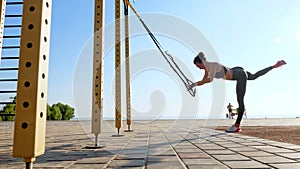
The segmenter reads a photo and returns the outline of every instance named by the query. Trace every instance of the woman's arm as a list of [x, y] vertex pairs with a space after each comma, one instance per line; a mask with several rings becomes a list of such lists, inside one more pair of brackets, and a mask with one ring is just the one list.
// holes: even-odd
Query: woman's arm
[[196, 86], [200, 86], [206, 83], [208, 83], [212, 81], [213, 80], [209, 77], [209, 73], [205, 68], [205, 73], [201, 81], [196, 82]]
[[212, 81], [209, 77], [209, 73], [206, 69], [205, 72], [205, 73], [201, 81], [196, 82], [192, 84], [189, 88], [190, 89], [196, 86], [200, 86], [206, 83], [208, 83]]
[[221, 69], [220, 64], [219, 64], [215, 62], [207, 62], [203, 63], [205, 64], [205, 73], [201, 81], [196, 82], [192, 84], [187, 87], [188, 89], [189, 90], [196, 86], [200, 86], [204, 84], [212, 82], [214, 78], [217, 71], [217, 69]]
[[207, 77], [207, 78], [200, 80], [202, 81], [195, 82], [195, 86], [200, 86], [204, 84], [208, 83], [212, 81], [212, 79], [211, 79]]

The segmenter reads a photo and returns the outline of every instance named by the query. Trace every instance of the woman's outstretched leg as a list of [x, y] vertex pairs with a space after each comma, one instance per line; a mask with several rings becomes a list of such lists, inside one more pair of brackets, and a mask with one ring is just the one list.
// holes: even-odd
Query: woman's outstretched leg
[[259, 71], [254, 74], [251, 73], [247, 71], [248, 80], [254, 80], [261, 76], [265, 75], [267, 73], [275, 67], [271, 66], [269, 67], [268, 67]]
[[248, 79], [249, 80], [254, 80], [261, 76], [265, 75], [267, 73], [274, 68], [277, 68], [287, 63], [283, 60], [279, 61], [275, 64], [276, 65], [270, 66], [268, 67], [259, 71], [254, 74], [251, 74], [251, 73], [247, 71]]

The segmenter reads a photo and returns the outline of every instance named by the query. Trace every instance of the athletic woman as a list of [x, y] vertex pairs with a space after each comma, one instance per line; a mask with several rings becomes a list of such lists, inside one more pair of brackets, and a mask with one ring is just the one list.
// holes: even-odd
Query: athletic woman
[[285, 60], [278, 61], [275, 65], [271, 66], [268, 67], [259, 71], [254, 74], [244, 70], [242, 67], [239, 67], [229, 68], [223, 65], [216, 62], [208, 62], [202, 52], [200, 52], [194, 59], [194, 63], [196, 67], [206, 70], [202, 80], [194, 83], [187, 87], [191, 89], [196, 86], [200, 86], [206, 83], [213, 82], [211, 81], [215, 78], [221, 78], [227, 80], [237, 80], [236, 89], [237, 101], [239, 106], [238, 109], [238, 116], [234, 125], [233, 125], [226, 130], [228, 132], [241, 132], [240, 125], [245, 110], [244, 99], [246, 88], [247, 80], [254, 80], [270, 71], [271, 70], [279, 67], [286, 64]]

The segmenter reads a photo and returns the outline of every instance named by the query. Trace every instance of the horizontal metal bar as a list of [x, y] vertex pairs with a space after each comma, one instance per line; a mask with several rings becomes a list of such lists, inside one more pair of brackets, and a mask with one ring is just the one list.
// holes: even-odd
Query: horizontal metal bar
[[7, 71], [14, 70], [18, 70], [18, 68], [0, 68], [0, 71]]
[[0, 113], [0, 116], [15, 116], [15, 114], [6, 114]]
[[5, 17], [10, 17], [8, 18], [17, 17], [22, 17], [22, 15], [12, 14], [8, 15], [5, 15]]
[[6, 82], [17, 81], [17, 79], [0, 79], [0, 82]]
[[18, 35], [6, 35], [8, 36], [3, 36], [3, 38], [20, 38], [22, 36]]
[[17, 104], [14, 102], [0, 102], [0, 105], [9, 104]]
[[0, 93], [16, 93], [18, 91], [0, 91]]
[[4, 25], [4, 28], [21, 28], [23, 26], [21, 25]]
[[3, 46], [2, 49], [16, 49], [20, 48], [20, 46]]
[[6, 5], [19, 5], [23, 4], [23, 2], [6, 2]]
[[8, 60], [19, 59], [19, 57], [1, 57], [1, 60]]

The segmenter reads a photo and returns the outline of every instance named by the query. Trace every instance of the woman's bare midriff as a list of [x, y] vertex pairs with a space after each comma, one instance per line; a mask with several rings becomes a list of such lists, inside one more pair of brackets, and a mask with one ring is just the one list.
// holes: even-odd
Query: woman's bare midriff
[[226, 71], [225, 79], [228, 80], [232, 80], [233, 76], [233, 71], [230, 69], [228, 69], [227, 73]]

